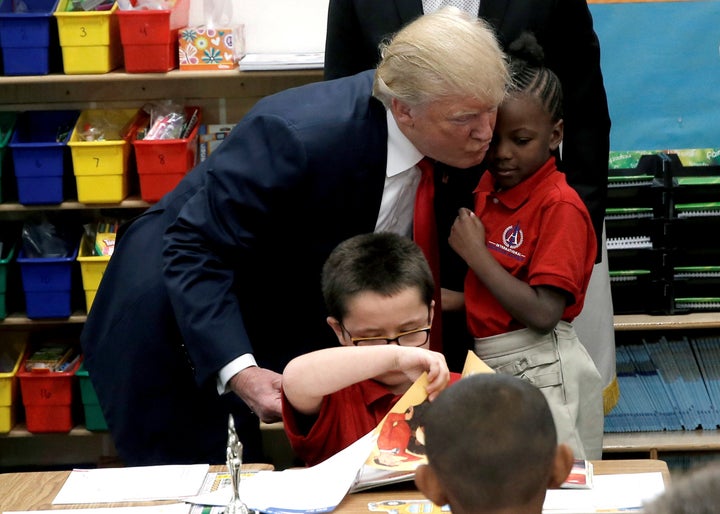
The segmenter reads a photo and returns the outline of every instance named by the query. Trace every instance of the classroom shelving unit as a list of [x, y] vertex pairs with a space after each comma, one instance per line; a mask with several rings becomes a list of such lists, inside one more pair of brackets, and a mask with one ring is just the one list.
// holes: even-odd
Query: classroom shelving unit
[[[172, 71], [165, 73], [130, 73], [120, 70], [104, 74], [80, 75], [0, 76], [0, 111], [52, 110], [69, 109], [119, 109], [140, 108], [147, 102], [171, 99], [181, 104], [201, 106], [204, 123], [235, 123], [261, 98], [282, 90], [321, 80], [322, 70], [264, 71], [250, 72], [230, 71]], [[80, 425], [66, 434], [31, 434], [20, 422], [7, 434], [0, 435], [0, 471], [27, 466], [57, 466], [83, 462], [95, 462], [103, 458], [112, 458], [115, 454], [111, 439], [106, 432], [90, 432]], [[69, 216], [80, 219], [90, 219], [109, 210], [130, 215], [141, 212], [151, 205], [134, 195], [117, 204], [83, 204], [71, 199], [57, 205], [28, 206], [10, 202], [0, 203], [0, 226], [7, 221], [20, 221], [39, 213], [45, 213], [51, 220]], [[0, 346], [30, 333], [37, 337], [60, 333], [78, 336], [86, 317], [85, 311], [77, 310], [67, 319], [31, 320], [20, 310], [8, 310], [7, 317], [0, 322]]]

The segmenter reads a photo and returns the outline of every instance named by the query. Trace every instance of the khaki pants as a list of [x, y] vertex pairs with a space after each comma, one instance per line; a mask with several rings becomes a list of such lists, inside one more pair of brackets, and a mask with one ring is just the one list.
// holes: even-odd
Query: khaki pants
[[603, 421], [602, 379], [592, 360], [578, 339], [571, 324], [561, 321], [549, 334], [542, 334], [526, 329], [475, 340], [475, 353], [497, 372], [516, 376], [533, 384], [541, 390], [549, 403], [558, 435], [558, 442], [568, 444], [572, 449], [576, 458], [601, 459], [602, 453]]

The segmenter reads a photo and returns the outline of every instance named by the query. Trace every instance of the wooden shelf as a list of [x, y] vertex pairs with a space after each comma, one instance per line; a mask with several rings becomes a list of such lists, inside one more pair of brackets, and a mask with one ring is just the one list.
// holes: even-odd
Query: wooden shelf
[[[226, 102], [228, 108], [237, 107], [246, 110], [262, 97], [293, 87], [322, 80], [322, 70], [295, 70], [242, 72], [235, 70], [203, 71], [185, 71], [173, 70], [166, 73], [145, 73], [129, 74], [121, 70], [103, 74], [81, 75], [52, 74], [40, 76], [10, 76], [0, 77], [0, 106], [14, 110], [36, 110], [50, 108], [86, 108], [89, 103], [102, 101], [104, 107], [107, 103], [141, 105], [146, 101], [171, 99], [182, 101], [197, 99], [206, 104], [219, 101]], [[235, 122], [240, 117], [233, 115], [229, 122]], [[214, 120], [214, 124], [225, 120]]]
[[7, 434], [0, 434], [0, 438], [12, 438], [35, 437], [42, 437], [46, 436], [50, 437], [59, 435], [77, 437], [101, 436], [109, 433], [106, 431], [89, 431], [82, 425], [75, 425], [69, 432], [55, 433], [33, 433], [29, 432], [25, 424], [16, 424]]
[[15, 327], [20, 328], [44, 328], [63, 325], [74, 324], [83, 324], [86, 320], [87, 316], [85, 312], [78, 311], [73, 313], [70, 317], [66, 318], [33, 319], [27, 318], [24, 313], [10, 313], [4, 320], [0, 321], [0, 328], [11, 328]]
[[87, 204], [74, 201], [66, 201], [59, 204], [49, 205], [25, 205], [18, 203], [0, 203], [0, 213], [5, 212], [14, 212], [27, 213], [39, 211], [70, 210], [86, 210], [109, 209], [147, 209], [151, 204], [137, 197], [130, 197], [119, 203], [95, 204]]
[[618, 315], [614, 316], [614, 326], [616, 331], [664, 330], [697, 329], [720, 328], [720, 312], [710, 312], [708, 313], [692, 313], [676, 315], [663, 315], [659, 316], [639, 314], [635, 315]]
[[617, 433], [605, 433], [603, 440], [603, 453], [649, 453], [650, 457], [657, 459], [660, 453], [667, 452], [695, 452], [720, 451], [720, 430], [695, 430], [693, 431], [649, 432]]

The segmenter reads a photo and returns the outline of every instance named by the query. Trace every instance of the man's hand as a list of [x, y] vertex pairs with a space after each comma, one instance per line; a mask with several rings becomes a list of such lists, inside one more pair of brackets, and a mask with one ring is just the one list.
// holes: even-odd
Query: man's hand
[[282, 375], [271, 370], [255, 366], [251, 366], [241, 371], [231, 378], [229, 384], [234, 393], [238, 395], [261, 420], [267, 424], [282, 420], [281, 393], [281, 387]]

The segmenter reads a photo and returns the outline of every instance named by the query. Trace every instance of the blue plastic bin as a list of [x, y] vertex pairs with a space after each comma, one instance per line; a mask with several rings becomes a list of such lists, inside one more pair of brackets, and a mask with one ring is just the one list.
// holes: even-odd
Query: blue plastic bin
[[15, 0], [0, 0], [0, 46], [2, 50], [5, 75], [45, 75], [49, 73], [50, 67], [50, 31], [57, 28], [50, 26], [56, 23], [53, 14], [57, 6], [58, 0], [21, 0], [28, 9], [24, 12], [14, 12], [13, 6], [19, 2]]
[[26, 256], [24, 250], [21, 250], [17, 258], [20, 268], [23, 287], [25, 293], [27, 317], [32, 319], [53, 318], [68, 318], [71, 314], [71, 295], [73, 267], [77, 256], [77, 247], [71, 256], [59, 258], [32, 258]]
[[63, 111], [29, 111], [21, 113], [18, 117], [15, 130], [9, 144], [14, 162], [15, 175], [17, 179], [18, 197], [20, 203], [25, 205], [36, 204], [58, 204], [63, 202], [63, 178], [66, 168], [71, 168], [71, 159], [67, 143], [81, 111], [75, 110]]

